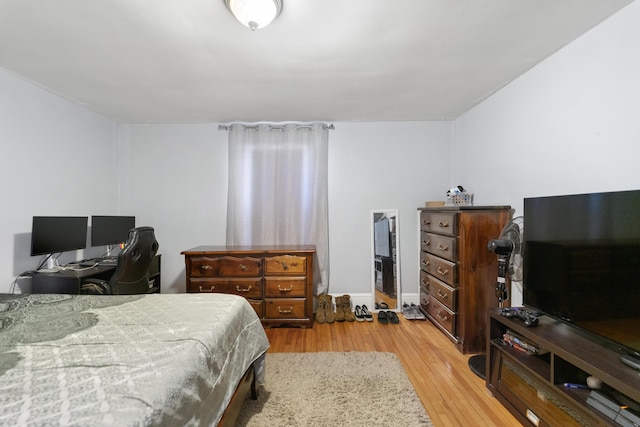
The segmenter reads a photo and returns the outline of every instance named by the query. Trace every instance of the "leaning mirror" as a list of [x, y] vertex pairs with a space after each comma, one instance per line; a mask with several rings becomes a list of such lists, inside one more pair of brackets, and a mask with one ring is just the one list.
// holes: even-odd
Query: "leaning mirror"
[[374, 298], [373, 307], [393, 310], [399, 308], [400, 294], [400, 255], [398, 209], [393, 209], [371, 210], [371, 248], [372, 270], [372, 290]]

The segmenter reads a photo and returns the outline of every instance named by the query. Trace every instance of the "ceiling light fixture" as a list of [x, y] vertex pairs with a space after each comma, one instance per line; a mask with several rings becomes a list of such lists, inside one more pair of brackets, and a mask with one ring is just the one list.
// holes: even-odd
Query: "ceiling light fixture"
[[282, 9], [282, 0], [224, 0], [227, 7], [233, 14], [239, 22], [253, 30], [266, 27], [279, 15]]

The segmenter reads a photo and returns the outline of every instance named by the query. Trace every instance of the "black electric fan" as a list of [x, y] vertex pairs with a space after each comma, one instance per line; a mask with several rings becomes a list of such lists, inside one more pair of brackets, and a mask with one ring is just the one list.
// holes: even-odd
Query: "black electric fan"
[[[522, 285], [523, 276], [522, 257], [524, 221], [522, 216], [513, 219], [502, 230], [498, 239], [493, 239], [488, 242], [488, 249], [496, 254], [498, 258], [498, 270], [495, 293], [498, 300], [498, 305], [501, 310], [504, 305], [504, 301], [509, 298], [507, 287], [507, 277], [512, 284]], [[484, 379], [486, 378], [486, 354], [478, 354], [469, 358], [468, 364], [471, 370], [477, 375]]]

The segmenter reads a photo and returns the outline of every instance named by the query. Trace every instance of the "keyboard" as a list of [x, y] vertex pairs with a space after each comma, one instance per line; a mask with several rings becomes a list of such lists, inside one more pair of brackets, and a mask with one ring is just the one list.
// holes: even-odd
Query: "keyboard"
[[91, 259], [82, 261], [78, 264], [82, 267], [90, 267], [95, 265], [102, 266], [116, 266], [117, 264], [117, 258], [94, 258], [96, 259]]

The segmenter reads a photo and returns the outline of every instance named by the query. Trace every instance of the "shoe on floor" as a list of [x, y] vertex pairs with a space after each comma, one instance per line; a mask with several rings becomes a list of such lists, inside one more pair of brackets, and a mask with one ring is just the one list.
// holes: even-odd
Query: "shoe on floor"
[[392, 311], [388, 311], [387, 314], [389, 323], [393, 324], [397, 324], [399, 323], [399, 319], [396, 313]]
[[382, 324], [388, 324], [389, 321], [388, 320], [387, 312], [383, 311], [379, 311], [378, 314], [378, 321]]
[[416, 315], [414, 310], [410, 305], [405, 302], [402, 307], [402, 313], [406, 320], [414, 320], [416, 319]]
[[416, 320], [426, 320], [426, 316], [424, 314], [420, 309], [419, 306], [418, 306], [413, 303], [411, 303], [410, 308], [413, 310], [415, 317]]
[[362, 305], [361, 309], [365, 320], [370, 322], [373, 321], [373, 316], [371, 312], [368, 309], [366, 305]]
[[325, 303], [325, 299], [326, 295], [325, 294], [321, 294], [317, 296], [317, 298], [316, 315], [315, 320], [317, 323], [322, 324], [326, 322], [325, 307], [324, 309]]
[[345, 294], [342, 297], [342, 302], [345, 319], [347, 321], [351, 322], [356, 320], [356, 318], [353, 311], [352, 310], [352, 304], [350, 296], [351, 295]]
[[361, 307], [362, 306], [356, 305], [354, 310], [355, 320], [361, 322], [365, 321], [364, 313]]
[[345, 316], [342, 297], [340, 296], [336, 296], [335, 299], [336, 311], [334, 316], [336, 321], [340, 322], [344, 322], [346, 318], [345, 317]]

